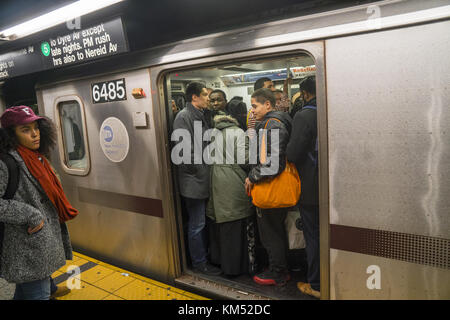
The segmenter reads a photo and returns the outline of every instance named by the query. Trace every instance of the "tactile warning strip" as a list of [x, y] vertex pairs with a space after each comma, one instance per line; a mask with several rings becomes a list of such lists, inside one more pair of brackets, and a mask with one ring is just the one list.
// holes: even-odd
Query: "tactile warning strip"
[[72, 287], [71, 293], [56, 299], [61, 300], [205, 300], [206, 298], [197, 295], [130, 272], [74, 252], [74, 256], [73, 260], [67, 261], [66, 265], [53, 274], [54, 280], [57, 285], [67, 285]]
[[[56, 277], [54, 277], [54, 281], [56, 285], [57, 285], [67, 280], [70, 276], [76, 277], [76, 271], [71, 268], [76, 267], [78, 267], [79, 273], [83, 272], [97, 265], [96, 264], [83, 259], [81, 259], [86, 263], [77, 265], [69, 262], [67, 262], [65, 266], [58, 270], [57, 273], [59, 270], [59, 275]], [[68, 270], [70, 266], [71, 270]], [[77, 260], [80, 261], [81, 263], [81, 260]]]

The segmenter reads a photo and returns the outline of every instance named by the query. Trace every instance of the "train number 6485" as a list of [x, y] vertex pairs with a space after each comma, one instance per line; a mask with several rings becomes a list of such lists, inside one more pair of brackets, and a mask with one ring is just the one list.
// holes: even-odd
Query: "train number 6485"
[[103, 82], [95, 83], [91, 85], [91, 91], [93, 103], [99, 103], [110, 102], [115, 101], [126, 100], [126, 94], [125, 79], [123, 78], [121, 79]]

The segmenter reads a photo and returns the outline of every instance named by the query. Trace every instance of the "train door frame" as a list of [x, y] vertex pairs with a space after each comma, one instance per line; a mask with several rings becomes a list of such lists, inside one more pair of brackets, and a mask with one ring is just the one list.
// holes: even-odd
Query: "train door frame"
[[[188, 51], [184, 56], [184, 61], [154, 67], [150, 67], [150, 72], [153, 104], [160, 106], [154, 109], [158, 118], [162, 127], [160, 144], [165, 150], [162, 163], [164, 171], [168, 174], [163, 176], [163, 188], [165, 196], [165, 201], [170, 201], [164, 206], [172, 211], [167, 213], [177, 225], [172, 225], [174, 244], [177, 240], [180, 245], [174, 250], [178, 252], [178, 257], [174, 257], [177, 277], [181, 276], [186, 266], [186, 261], [182, 233], [180, 199], [176, 192], [176, 186], [173, 182], [174, 176], [170, 159], [170, 142], [168, 121], [170, 117], [168, 111], [171, 106], [167, 102], [165, 76], [171, 72], [205, 67], [239, 61], [246, 62], [271, 58], [275, 59], [307, 52], [315, 61], [316, 67], [316, 93], [318, 108], [317, 114], [319, 147], [319, 185], [320, 253], [321, 299], [330, 299], [330, 270], [329, 221], [329, 178], [328, 155], [328, 134], [326, 80], [325, 41], [314, 41], [252, 50], [202, 58], [191, 57]], [[171, 200], [173, 194], [176, 201]]]
[[3, 91], [3, 88], [4, 82], [0, 81], [0, 112], [3, 113], [6, 109], [6, 102], [5, 95]]

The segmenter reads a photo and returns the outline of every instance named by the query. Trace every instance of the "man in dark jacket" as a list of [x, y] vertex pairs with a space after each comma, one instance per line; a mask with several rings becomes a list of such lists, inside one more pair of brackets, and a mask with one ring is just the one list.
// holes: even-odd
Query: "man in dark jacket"
[[[273, 93], [270, 89], [263, 88], [255, 91], [252, 95], [251, 99], [252, 107], [251, 111], [255, 117], [260, 122], [256, 129], [259, 135], [260, 129], [266, 129], [267, 139], [267, 144], [266, 153], [258, 154], [258, 163], [250, 171], [248, 177], [245, 182], [248, 195], [253, 185], [278, 176], [285, 169], [286, 163], [286, 149], [289, 138], [289, 133], [291, 129], [291, 120], [288, 114], [284, 112], [272, 111], [275, 104], [275, 97]], [[261, 273], [254, 276], [253, 280], [257, 283], [263, 285], [284, 285], [290, 278], [287, 267], [287, 262], [286, 255], [287, 251], [286, 234], [284, 223], [287, 213], [287, 208], [263, 209], [257, 207], [257, 222], [261, 241], [268, 253], [269, 259], [269, 269]], [[276, 140], [276, 133], [278, 133], [278, 144]], [[268, 161], [264, 161], [264, 156]]]
[[306, 245], [306, 255], [308, 266], [307, 283], [299, 282], [297, 285], [300, 291], [319, 298], [320, 296], [320, 265], [319, 226], [318, 183], [318, 171], [317, 111], [315, 95], [315, 77], [309, 77], [300, 84], [300, 88], [304, 101], [304, 107], [294, 115], [291, 137], [287, 147], [287, 159], [295, 164], [300, 176], [302, 187], [302, 191], [298, 205], [300, 210], [303, 223], [303, 229]]
[[178, 180], [181, 194], [183, 198], [185, 207], [189, 217], [188, 228], [188, 242], [191, 260], [195, 271], [211, 275], [217, 275], [221, 273], [221, 270], [211, 265], [207, 261], [207, 244], [205, 239], [206, 209], [206, 203], [209, 196], [209, 188], [210, 175], [209, 166], [203, 162], [203, 150], [206, 146], [202, 136], [209, 127], [205, 118], [204, 111], [208, 106], [208, 93], [206, 88], [202, 83], [194, 82], [188, 85], [186, 92], [187, 103], [185, 108], [178, 113], [174, 121], [173, 130], [180, 132], [187, 132], [191, 141], [188, 159], [188, 163], [183, 162], [178, 165]]

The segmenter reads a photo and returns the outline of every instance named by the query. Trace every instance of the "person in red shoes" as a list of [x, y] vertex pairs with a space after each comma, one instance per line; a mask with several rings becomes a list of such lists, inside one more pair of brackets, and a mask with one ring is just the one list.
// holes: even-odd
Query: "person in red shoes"
[[[274, 178], [284, 171], [286, 164], [286, 147], [289, 140], [289, 134], [291, 126], [291, 118], [286, 112], [276, 111], [273, 110], [276, 102], [275, 96], [271, 90], [267, 88], [262, 88], [254, 92], [251, 97], [252, 110], [251, 110], [259, 124], [256, 129], [259, 135], [265, 127], [267, 129], [267, 153], [262, 152], [258, 154], [258, 163], [252, 167], [245, 181], [245, 185], [247, 194], [251, 194], [251, 190], [254, 185]], [[253, 277], [253, 280], [260, 285], [284, 285], [290, 278], [287, 265], [287, 237], [284, 222], [287, 215], [287, 208], [280, 208], [266, 209], [256, 208], [257, 214], [257, 223], [261, 241], [268, 254], [269, 260], [269, 268]], [[274, 142], [278, 132], [279, 143]], [[271, 159], [266, 161], [262, 158]], [[274, 165], [277, 161], [278, 165]]]

